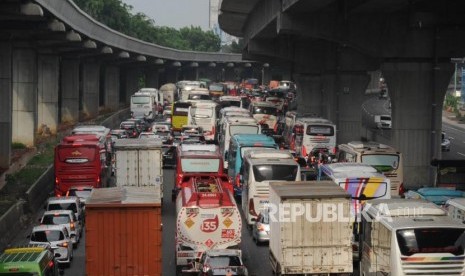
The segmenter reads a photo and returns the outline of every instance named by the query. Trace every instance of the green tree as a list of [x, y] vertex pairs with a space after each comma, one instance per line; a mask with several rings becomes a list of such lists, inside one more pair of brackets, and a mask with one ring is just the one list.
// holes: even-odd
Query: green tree
[[173, 28], [161, 26], [156, 26], [154, 20], [149, 18], [143, 13], [132, 14], [133, 7], [124, 3], [120, 0], [74, 0], [77, 5], [84, 11], [98, 21], [117, 31], [136, 38], [163, 46], [183, 50], [199, 51], [216, 52], [220, 50], [221, 39], [211, 31], [202, 31], [200, 27], [191, 26], [182, 28], [179, 31]]

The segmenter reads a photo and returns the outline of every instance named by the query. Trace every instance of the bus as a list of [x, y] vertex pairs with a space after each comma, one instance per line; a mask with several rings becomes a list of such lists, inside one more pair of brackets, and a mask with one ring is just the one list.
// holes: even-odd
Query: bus
[[396, 149], [387, 145], [375, 142], [369, 142], [353, 141], [346, 144], [339, 144], [336, 160], [339, 162], [352, 162], [368, 164], [376, 168], [380, 172], [382, 173], [391, 180], [391, 196], [402, 196], [404, 192], [403, 183], [403, 159], [402, 154]]
[[192, 104], [193, 103], [185, 102], [178, 102], [175, 102], [172, 106], [171, 118], [172, 128], [173, 131], [179, 131], [181, 130], [183, 126], [188, 124], [188, 120], [189, 108]]
[[313, 155], [317, 151], [323, 151], [329, 155], [334, 156], [336, 152], [336, 125], [327, 119], [315, 117], [305, 117], [301, 118], [297, 118], [292, 130], [291, 140], [289, 144], [290, 149], [296, 152], [300, 156], [305, 157]]
[[205, 138], [205, 141], [209, 142], [213, 142], [215, 138], [216, 131], [217, 111], [218, 103], [211, 101], [206, 101], [202, 102], [197, 102], [193, 103], [189, 108], [188, 117], [188, 125], [197, 125], [203, 129], [203, 134]]
[[0, 256], [0, 275], [25, 275], [48, 276], [55, 276], [62, 274], [62, 270], [57, 268], [58, 266], [54, 258], [54, 256], [49, 246], [39, 245], [27, 245], [29, 246], [10, 248], [6, 249]]

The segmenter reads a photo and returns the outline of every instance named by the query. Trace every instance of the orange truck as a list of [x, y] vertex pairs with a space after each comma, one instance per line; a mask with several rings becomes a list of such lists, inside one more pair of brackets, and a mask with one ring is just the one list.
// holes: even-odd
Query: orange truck
[[55, 195], [60, 196], [65, 195], [69, 188], [73, 186], [91, 186], [95, 188], [102, 188], [102, 179], [106, 178], [108, 174], [108, 166], [106, 166], [106, 150], [98, 136], [94, 134], [76, 134], [74, 135], [66, 136], [55, 148], [54, 168], [55, 172]]
[[133, 276], [137, 275], [156, 276], [162, 275], [162, 225], [161, 202], [159, 194], [153, 188], [135, 187], [115, 187], [117, 188], [94, 189], [91, 195], [86, 202], [86, 275], [122, 275]]

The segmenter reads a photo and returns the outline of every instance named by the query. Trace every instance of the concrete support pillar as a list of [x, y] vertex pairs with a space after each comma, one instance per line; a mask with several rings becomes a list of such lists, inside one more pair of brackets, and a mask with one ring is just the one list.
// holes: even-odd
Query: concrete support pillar
[[104, 85], [104, 105], [106, 109], [113, 111], [117, 110], [119, 106], [119, 102], [120, 96], [119, 97], [120, 89], [120, 72], [118, 67], [114, 66], [105, 66]]
[[0, 99], [1, 97], [0, 106], [0, 141], [3, 141], [0, 144], [0, 168], [8, 168], [10, 164], [11, 154], [12, 130], [12, 64], [11, 60], [12, 52], [12, 48], [11, 43], [2, 43], [0, 45]]
[[407, 188], [417, 188], [424, 185], [431, 185], [433, 180], [433, 171], [430, 166], [431, 159], [440, 156], [441, 109], [444, 97], [448, 84], [453, 73], [453, 64], [449, 63], [440, 64], [424, 63], [396, 63], [392, 62], [382, 64], [381, 70], [388, 86], [392, 105], [392, 144], [404, 155], [404, 182]]
[[166, 67], [165, 70], [166, 78], [168, 83], [176, 83], [178, 80], [178, 68], [176, 67]]
[[13, 49], [13, 71], [13, 80], [12, 84], [13, 92], [13, 106], [12, 110], [13, 132], [12, 141], [22, 143], [28, 146], [33, 146], [35, 142], [35, 132], [37, 125], [37, 73], [36, 54], [33, 49]]
[[150, 68], [145, 71], [146, 79], [146, 86], [148, 87], [157, 88], [157, 89], [161, 86], [159, 82], [158, 68]]
[[134, 68], [129, 68], [125, 70], [125, 86], [124, 90], [125, 96], [125, 102], [130, 105], [130, 99], [133, 94], [139, 90], [139, 79], [141, 75], [139, 71], [140, 70], [138, 70]]
[[324, 101], [320, 100], [324, 105], [322, 108], [323, 117], [327, 118], [335, 123], [337, 127], [337, 143], [346, 143], [355, 140], [360, 140], [362, 123], [362, 116], [361, 105], [363, 101], [363, 95], [370, 80], [369, 75], [365, 72], [343, 72], [335, 74], [324, 74], [322, 77], [322, 92]]
[[72, 124], [79, 121], [79, 60], [71, 59], [65, 59], [61, 61], [61, 122], [67, 124]]
[[297, 86], [297, 103], [298, 101], [297, 110], [300, 113], [311, 113], [317, 116], [326, 117], [326, 105], [324, 101], [323, 93], [321, 85], [321, 75], [311, 75], [295, 74], [293, 76]]
[[55, 135], [57, 131], [57, 127], [59, 120], [58, 115], [59, 83], [59, 60], [58, 56], [46, 55], [39, 55], [38, 60], [38, 132], [40, 134]]
[[82, 114], [84, 118], [94, 118], [98, 116], [99, 112], [99, 93], [100, 85], [99, 87], [100, 73], [100, 64], [93, 62], [84, 62], [82, 69]]

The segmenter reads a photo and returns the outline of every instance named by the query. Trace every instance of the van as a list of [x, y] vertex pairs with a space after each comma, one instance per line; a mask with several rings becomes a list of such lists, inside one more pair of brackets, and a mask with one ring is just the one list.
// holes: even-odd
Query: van
[[56, 276], [59, 274], [58, 267], [49, 245], [30, 245], [28, 246], [7, 248], [0, 256], [0, 275], [25, 275], [48, 276]]
[[465, 268], [464, 240], [465, 234], [465, 225], [447, 216], [444, 210], [430, 202], [419, 200], [393, 199], [389, 200], [376, 200], [366, 205], [362, 214], [361, 233], [361, 254], [360, 275], [366, 276], [383, 275], [397, 276], [410, 275], [462, 275]]
[[195, 125], [201, 127], [204, 132], [199, 134], [203, 134], [205, 138], [205, 141], [209, 142], [213, 142], [215, 137], [217, 112], [216, 111], [218, 104], [214, 102], [210, 102], [206, 101], [207, 102], [198, 102], [189, 107], [188, 118], [188, 125]]
[[229, 145], [229, 149], [225, 156], [225, 161], [227, 158], [228, 166], [228, 174], [230, 178], [234, 180], [234, 188], [236, 196], [240, 196], [241, 192], [240, 183], [240, 170], [242, 166], [244, 154], [247, 150], [254, 149], [280, 149], [276, 143], [273, 138], [262, 134], [236, 134], [231, 137]]
[[240, 172], [242, 175], [241, 181], [242, 191], [242, 207], [247, 226], [251, 229], [258, 216], [261, 211], [266, 210], [269, 203], [269, 184], [274, 181], [301, 181], [300, 167], [294, 159], [292, 154], [288, 151], [274, 150], [248, 150], [244, 157], [244, 163]]
[[238, 134], [261, 134], [261, 127], [254, 118], [246, 117], [229, 117], [221, 126], [221, 135], [219, 139], [219, 147], [225, 161], [224, 163], [225, 169], [228, 169], [228, 159], [226, 155], [229, 149], [230, 140], [233, 135]]
[[340, 144], [338, 147], [337, 157], [336, 158], [338, 162], [353, 162], [367, 164], [372, 166], [391, 180], [391, 195], [394, 196], [403, 195], [404, 190], [403, 185], [403, 158], [400, 152], [391, 146], [375, 142], [369, 142], [353, 141], [346, 144]]

